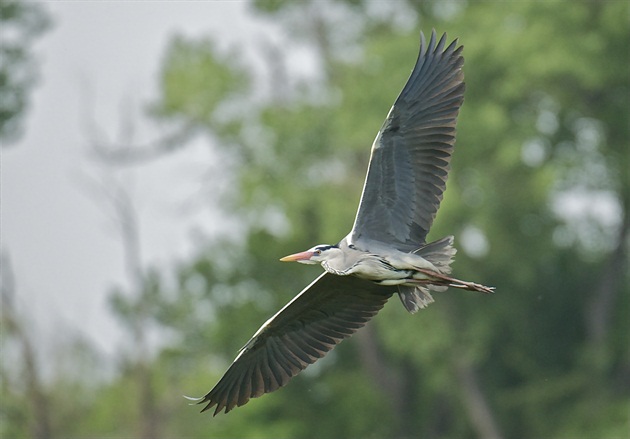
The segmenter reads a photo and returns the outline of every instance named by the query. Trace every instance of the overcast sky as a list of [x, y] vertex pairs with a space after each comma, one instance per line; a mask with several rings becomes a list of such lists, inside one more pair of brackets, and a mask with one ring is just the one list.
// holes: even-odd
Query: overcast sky
[[[59, 333], [59, 328], [84, 332], [105, 352], [112, 352], [120, 334], [107, 307], [106, 296], [112, 286], [125, 283], [121, 246], [107, 213], [107, 204], [88, 189], [86, 181], [98, 175], [98, 168], [85, 155], [89, 138], [85, 120], [92, 118], [104, 134], [115, 135], [120, 129], [122, 104], [136, 108], [135, 118], [141, 119], [143, 107], [157, 97], [157, 73], [169, 38], [178, 33], [190, 36], [210, 35], [226, 45], [252, 43], [263, 34], [273, 38], [279, 32], [272, 24], [262, 25], [248, 14], [246, 2], [231, 1], [183, 2], [73, 2], [47, 2], [45, 6], [55, 24], [34, 47], [40, 63], [40, 82], [33, 92], [24, 135], [15, 145], [2, 151], [1, 177], [2, 223], [2, 248], [10, 254], [17, 287], [16, 308], [29, 319], [34, 335], [45, 342]], [[195, 231], [210, 235], [222, 226], [211, 211], [185, 208], [199, 190], [199, 180], [214, 158], [205, 144], [194, 144], [174, 157], [140, 167], [129, 181], [138, 202], [144, 263], [172, 267], [172, 261], [188, 256], [194, 249]], [[145, 127], [137, 137], [140, 142], [153, 134]]]

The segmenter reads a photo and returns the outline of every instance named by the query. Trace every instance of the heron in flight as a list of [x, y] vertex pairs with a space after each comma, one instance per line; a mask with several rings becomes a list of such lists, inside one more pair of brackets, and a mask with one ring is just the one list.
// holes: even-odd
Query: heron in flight
[[456, 252], [452, 235], [427, 244], [426, 238], [443, 196], [454, 146], [456, 120], [464, 95], [462, 46], [457, 47], [457, 39], [446, 47], [446, 33], [438, 41], [434, 29], [428, 43], [422, 33], [420, 52], [410, 77], [388, 114], [372, 145], [370, 163], [354, 225], [348, 235], [335, 245], [317, 245], [306, 251], [284, 257], [280, 261], [294, 261], [306, 264], [321, 264], [326, 271], [265, 323], [243, 347], [225, 374], [211, 391], [197, 401], [207, 410], [215, 406], [214, 415], [246, 404], [250, 399], [274, 391], [288, 383], [291, 378], [316, 361], [361, 327], [379, 311], [393, 294], [397, 293], [406, 309], [413, 314], [433, 301], [430, 291], [444, 291], [449, 287], [491, 293], [494, 288], [452, 278], [450, 265]]

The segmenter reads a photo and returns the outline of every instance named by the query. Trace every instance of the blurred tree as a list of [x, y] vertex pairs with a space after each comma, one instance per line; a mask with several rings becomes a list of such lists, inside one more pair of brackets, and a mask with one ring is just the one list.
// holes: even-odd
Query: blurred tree
[[[423, 28], [447, 26], [465, 42], [467, 96], [460, 122], [452, 177], [433, 236], [456, 232], [462, 245], [456, 268], [461, 275], [499, 286], [498, 296], [488, 300], [452, 293], [439, 298], [438, 304], [415, 318], [400, 318], [401, 310], [389, 305], [358, 341], [343, 344], [322, 367], [328, 374], [316, 384], [327, 389], [327, 380], [351, 382], [357, 370], [371, 377], [379, 404], [370, 410], [361, 392], [352, 400], [353, 413], [361, 413], [358, 430], [346, 431], [351, 414], [335, 403], [344, 416], [327, 418], [337, 436], [395, 433], [402, 436], [570, 436], [585, 431], [594, 436], [613, 437], [627, 429], [627, 389], [619, 385], [628, 379], [627, 310], [628, 107], [629, 65], [622, 53], [629, 53], [628, 5], [623, 2], [575, 2], [568, 11], [566, 1], [539, 3], [396, 3], [406, 15], [418, 17]], [[372, 2], [331, 2], [325, 11], [314, 3], [256, 2], [261, 12], [285, 21], [295, 36], [310, 44], [323, 66], [325, 82], [299, 83], [284, 102], [248, 107], [247, 116], [207, 112], [205, 120], [188, 109], [193, 101], [167, 91], [161, 104], [164, 116], [198, 119], [230, 156], [237, 189], [230, 192], [228, 208], [247, 220], [249, 227], [240, 256], [220, 263], [226, 243], [210, 247], [207, 265], [219, 264], [222, 282], [207, 282], [210, 303], [228, 303], [232, 312], [215, 312], [211, 320], [217, 334], [204, 330], [215, 356], [221, 351], [226, 362], [262, 321], [315, 276], [305, 269], [279, 267], [268, 255], [278, 255], [319, 242], [333, 242], [343, 236], [351, 223], [367, 163], [367, 147], [404, 80], [417, 46], [416, 31], [395, 31], [401, 13], [376, 14]], [[286, 397], [285, 418], [298, 401], [316, 411], [316, 394], [298, 393], [311, 378], [308, 374], [259, 405], [263, 411]], [[284, 419], [288, 436], [300, 436], [322, 425], [302, 415], [298, 421]], [[183, 91], [190, 83], [183, 74], [174, 80], [173, 65], [167, 61], [164, 74]], [[245, 407], [219, 423], [239, 423], [251, 408]], [[352, 56], [340, 47], [357, 47], [362, 55]], [[391, 423], [371, 424], [385, 412]], [[377, 386], [384, 370], [395, 377]], [[177, 63], [177, 69], [190, 75], [194, 61], [189, 69]], [[583, 206], [575, 213], [566, 211], [568, 205]], [[206, 57], [210, 52], [199, 50], [193, 59]], [[361, 23], [340, 28], [337, 23]]]
[[[330, 2], [325, 9], [313, 2], [256, 2], [259, 11], [286, 23], [292, 34], [319, 56], [324, 79], [305, 78], [278, 100], [251, 102], [239, 108], [244, 91], [250, 88], [247, 70], [206, 42], [178, 39], [170, 48], [163, 70], [163, 97], [153, 110], [163, 118], [193, 121], [221, 146], [233, 184], [224, 205], [247, 225], [245, 237], [237, 242], [220, 240], [182, 272], [181, 288], [164, 307], [165, 324], [183, 336], [180, 342], [211, 353], [208, 367], [218, 378], [239, 347], [265, 320], [316, 275], [317, 270], [282, 266], [268, 255], [279, 255], [320, 242], [333, 242], [346, 234], [353, 217], [367, 163], [367, 148], [411, 67], [417, 44], [414, 16], [423, 29], [447, 27], [465, 43], [467, 92], [449, 186], [433, 237], [455, 232], [462, 242], [456, 272], [500, 287], [496, 297], [485, 299], [454, 292], [438, 297], [438, 303], [416, 317], [406, 316], [400, 307], [388, 306], [365, 331], [281, 391], [211, 422], [219, 434], [245, 436], [264, 434], [289, 437], [326, 436], [420, 436], [424, 437], [581, 436], [616, 437], [627, 429], [628, 390], [622, 385], [628, 378], [627, 274], [628, 62], [620, 53], [628, 53], [627, 3], [576, 1], [568, 11], [566, 1], [539, 3], [398, 3], [382, 12], [372, 2]], [[566, 210], [567, 203], [584, 207], [574, 213]], [[210, 89], [203, 78], [215, 78]], [[613, 213], [601, 216], [599, 206]], [[409, 30], [395, 30], [406, 22]], [[213, 89], [211, 99], [200, 98]]]
[[[118, 388], [121, 383], [117, 381], [114, 396], [132, 400], [131, 405], [121, 405], [121, 409], [131, 410], [133, 416], [125, 423], [118, 423], [114, 430], [118, 435], [127, 436], [133, 434], [140, 439], [159, 439], [162, 435], [162, 428], [164, 421], [161, 408], [162, 400], [156, 397], [158, 385], [155, 375], [156, 367], [152, 365], [153, 349], [151, 343], [151, 335], [155, 332], [152, 326], [156, 295], [159, 287], [155, 275], [146, 268], [142, 256], [142, 245], [140, 237], [140, 227], [132, 187], [129, 183], [130, 171], [123, 175], [116, 174], [108, 161], [99, 165], [105, 165], [102, 181], [91, 184], [104, 203], [115, 228], [122, 247], [122, 260], [127, 276], [127, 287], [117, 286], [109, 295], [111, 309], [126, 332], [127, 338], [118, 357], [121, 364], [120, 377], [125, 386]], [[130, 141], [129, 134], [124, 134], [125, 143]], [[125, 397], [118, 392], [126, 391], [130, 394]], [[115, 403], [115, 399], [107, 400], [107, 404]], [[92, 149], [98, 148], [95, 141]], [[104, 157], [94, 153], [94, 157]]]
[[27, 106], [29, 93], [35, 82], [36, 70], [30, 50], [34, 40], [42, 34], [50, 25], [49, 19], [40, 4], [36, 3], [17, 0], [0, 0], [0, 141], [2, 146], [6, 146], [18, 137], [21, 131], [22, 118]]
[[[3, 361], [0, 365], [0, 376], [2, 400], [0, 407], [0, 433], [4, 437], [12, 436], [16, 437], [28, 435], [34, 438], [48, 439], [53, 437], [51, 423], [49, 396], [42, 381], [42, 368], [35, 349], [32, 337], [25, 326], [24, 317], [19, 314], [15, 308], [15, 283], [8, 253], [3, 250], [0, 256], [1, 275], [0, 282], [0, 339], [3, 349]], [[13, 349], [17, 349], [16, 360], [23, 370], [16, 370], [15, 365], [5, 364], [6, 358]]]
[[[628, 220], [629, 193], [628, 133], [630, 81], [628, 3], [620, 1], [475, 2], [427, 1], [374, 2], [360, 1], [297, 2], [253, 1], [255, 13], [283, 24], [292, 41], [315, 56], [321, 71], [282, 84], [282, 91], [252, 98], [258, 89], [257, 75], [236, 52], [221, 52], [210, 40], [175, 37], [168, 47], [161, 73], [161, 98], [150, 109], [155, 117], [183, 128], [181, 132], [205, 133], [221, 157], [221, 169], [208, 177], [207, 187], [224, 194], [223, 208], [234, 217], [243, 236], [218, 238], [200, 249], [195, 259], [180, 263], [174, 283], [158, 272], [145, 273], [133, 299], [115, 295], [116, 312], [132, 328], [140, 317], [163, 330], [163, 346], [147, 361], [162, 436], [271, 437], [624, 437], [628, 432], [630, 403]], [[458, 37], [465, 46], [467, 90], [448, 188], [430, 239], [455, 233], [460, 250], [454, 270], [458, 276], [497, 286], [497, 295], [488, 298], [457, 291], [439, 295], [432, 307], [412, 317], [394, 300], [367, 327], [279, 391], [214, 419], [184, 405], [180, 393], [202, 394], [218, 380], [238, 350], [257, 328], [318, 274], [321, 269], [277, 263], [277, 257], [320, 242], [334, 242], [347, 233], [355, 213], [367, 165], [369, 145], [411, 69], [418, 46], [418, 27], [427, 33], [432, 27]], [[130, 406], [133, 379], [124, 366], [119, 378], [99, 388], [98, 397], [73, 434], [132, 434], [139, 413]], [[287, 75], [291, 52], [265, 48], [271, 74]], [[157, 145], [162, 152], [178, 147], [175, 141]]]

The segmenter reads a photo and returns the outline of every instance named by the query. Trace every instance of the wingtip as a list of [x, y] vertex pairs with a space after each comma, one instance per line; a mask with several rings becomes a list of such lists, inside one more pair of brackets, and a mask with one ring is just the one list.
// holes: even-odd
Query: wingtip
[[[211, 401], [203, 407], [200, 411], [200, 413], [203, 413], [207, 411], [217, 404], [218, 403], [214, 402]], [[213, 417], [217, 415], [219, 411], [219, 407], [217, 405], [217, 408], [212, 415]], [[201, 401], [200, 401], [196, 404], [202, 404], [208, 402], [207, 400], [203, 400]]]
[[434, 53], [438, 54], [445, 51], [452, 50], [460, 51], [462, 46], [457, 46], [459, 39], [457, 38], [446, 47], [446, 41], [448, 41], [448, 33], [446, 32], [442, 33], [439, 37], [435, 28], [432, 28], [428, 44], [423, 31], [420, 31], [420, 39], [421, 41], [419, 58], [421, 58], [428, 54]]
[[431, 51], [434, 49], [437, 36], [437, 33], [434, 28], [431, 33], [430, 39], [429, 42], [429, 51]]
[[[428, 46], [423, 30], [420, 32], [421, 48], [426, 49], [429, 51], [437, 50], [435, 49], [441, 45], [439, 44], [445, 45], [445, 42], [448, 41], [448, 32], [443, 32], [438, 41], [438, 35], [436, 29], [432, 28]], [[451, 49], [458, 52], [461, 52], [464, 46], [459, 44], [459, 37], [456, 37], [448, 46], [446, 49], [447, 50]]]
[[185, 395], [181, 395], [187, 400], [192, 402], [188, 405], [193, 405], [200, 404], [203, 399], [202, 397], [190, 397]]
[[[181, 395], [187, 400], [190, 401], [189, 405], [191, 406], [195, 405], [206, 404], [200, 411], [200, 413], [204, 413], [217, 404], [218, 403], [207, 398], [207, 396], [201, 397], [190, 397], [185, 395]], [[218, 404], [217, 408], [213, 414], [215, 417], [222, 407]]]

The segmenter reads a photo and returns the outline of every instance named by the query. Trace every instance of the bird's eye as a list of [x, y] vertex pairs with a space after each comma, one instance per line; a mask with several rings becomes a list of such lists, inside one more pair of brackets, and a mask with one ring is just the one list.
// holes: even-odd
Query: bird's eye
[[315, 256], [316, 255], [321, 255], [321, 250], [318, 249], [313, 252]]

